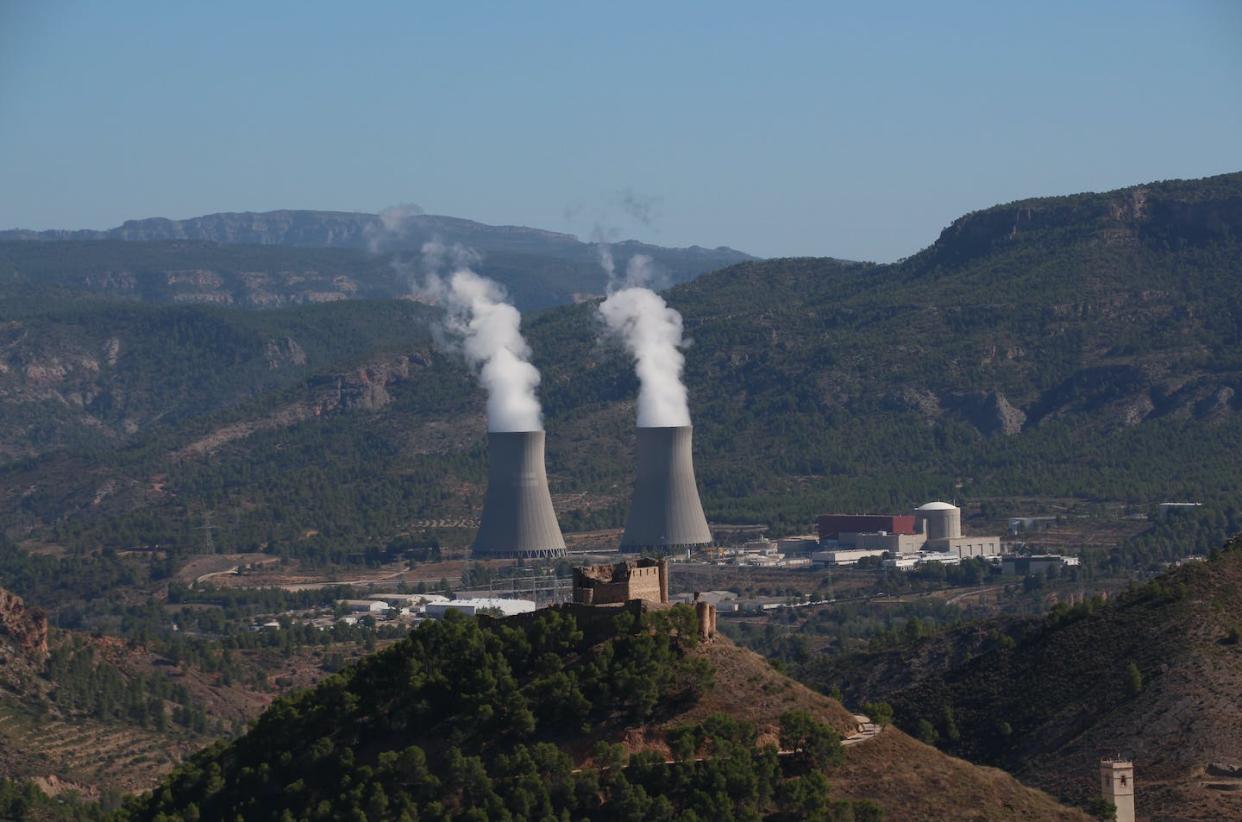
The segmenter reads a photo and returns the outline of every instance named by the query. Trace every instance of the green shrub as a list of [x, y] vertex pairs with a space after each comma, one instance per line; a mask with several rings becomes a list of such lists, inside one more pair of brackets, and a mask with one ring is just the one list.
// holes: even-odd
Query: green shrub
[[893, 708], [888, 702], [872, 702], [863, 705], [863, 712], [875, 723], [880, 726], [886, 726], [892, 722], [893, 716]]

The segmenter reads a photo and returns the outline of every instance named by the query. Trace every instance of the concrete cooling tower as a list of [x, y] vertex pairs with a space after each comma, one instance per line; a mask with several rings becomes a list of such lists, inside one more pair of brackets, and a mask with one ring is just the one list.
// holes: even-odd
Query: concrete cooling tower
[[621, 551], [634, 553], [645, 552], [667, 553], [681, 549], [710, 544], [712, 539], [701, 504], [696, 484], [692, 455], [692, 426], [673, 427], [641, 427], [637, 429], [637, 474], [629, 512], [621, 542]]
[[473, 546], [474, 556], [482, 558], [535, 558], [564, 557], [565, 543], [552, 506], [544, 463], [545, 435], [543, 431], [523, 432], [489, 432], [488, 437], [489, 474], [480, 527]]

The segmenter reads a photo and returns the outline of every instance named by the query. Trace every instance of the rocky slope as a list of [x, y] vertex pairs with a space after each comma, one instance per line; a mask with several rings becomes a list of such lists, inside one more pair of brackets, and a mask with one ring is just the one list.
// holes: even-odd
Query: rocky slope
[[[247, 314], [220, 315], [187, 309], [156, 311], [137, 306], [66, 302], [46, 308], [8, 304], [0, 314], [0, 457], [22, 458], [68, 447], [92, 448], [123, 443], [137, 435], [186, 426], [222, 410], [252, 403], [252, 413], [233, 427], [262, 428], [273, 415], [287, 423], [349, 410], [374, 411], [392, 402], [388, 389], [394, 382], [408, 379], [429, 365], [431, 310], [415, 303], [395, 302], [368, 308], [327, 312], [311, 310], [275, 323]], [[269, 400], [254, 409], [253, 398], [265, 395]], [[205, 432], [184, 443], [189, 449]]]
[[46, 615], [41, 610], [28, 608], [21, 598], [0, 588], [0, 636], [8, 643], [15, 646], [17, 652], [37, 660], [44, 658], [48, 651], [48, 623]]

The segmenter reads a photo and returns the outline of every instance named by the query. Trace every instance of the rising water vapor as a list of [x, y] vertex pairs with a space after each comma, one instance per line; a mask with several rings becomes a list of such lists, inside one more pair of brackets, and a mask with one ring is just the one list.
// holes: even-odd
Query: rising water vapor
[[[690, 426], [687, 391], [681, 377], [684, 366], [682, 317], [677, 311], [669, 307], [661, 296], [647, 286], [653, 277], [652, 260], [645, 255], [634, 255], [627, 263], [625, 279], [617, 283], [612, 266], [604, 265], [610, 276], [609, 295], [600, 305], [598, 310], [610, 332], [619, 337], [635, 360], [635, 370], [640, 381], [637, 420], [638, 427]], [[613, 261], [609, 253], [606, 261]], [[605, 256], [601, 251], [602, 264]]]
[[[442, 306], [446, 311], [445, 329], [459, 345], [466, 359], [477, 368], [480, 382], [488, 394], [487, 410], [488, 430], [492, 432], [542, 431], [541, 407], [536, 394], [541, 375], [529, 361], [531, 351], [520, 331], [521, 313], [508, 301], [504, 290], [499, 284], [474, 272], [469, 266], [479, 259], [476, 254], [459, 246], [447, 247], [439, 243], [427, 243], [423, 248], [424, 269], [428, 272], [421, 294]], [[451, 274], [440, 276], [447, 262]]]

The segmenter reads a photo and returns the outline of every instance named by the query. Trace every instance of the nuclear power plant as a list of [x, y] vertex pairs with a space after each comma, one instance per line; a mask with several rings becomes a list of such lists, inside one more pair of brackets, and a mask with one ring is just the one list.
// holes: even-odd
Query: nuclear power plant
[[566, 556], [565, 544], [552, 504], [545, 468], [545, 433], [541, 431], [488, 432], [489, 473], [480, 526], [472, 548], [475, 556], [482, 558], [553, 558]]
[[638, 427], [637, 432], [637, 473], [629, 511], [621, 542], [621, 551], [629, 553], [651, 553], [664, 554], [712, 544], [712, 538], [702, 507], [695, 479], [692, 451], [692, 425], [665, 427]]
[[911, 515], [871, 515], [831, 514], [818, 517], [820, 547], [827, 549], [813, 555], [826, 564], [851, 564], [867, 557], [889, 557], [884, 561], [894, 563], [888, 567], [908, 568], [918, 564], [917, 556], [938, 561], [968, 559], [974, 557], [1000, 557], [1005, 551], [999, 536], [962, 535], [961, 510], [956, 505], [942, 501], [934, 501], [918, 506]]

